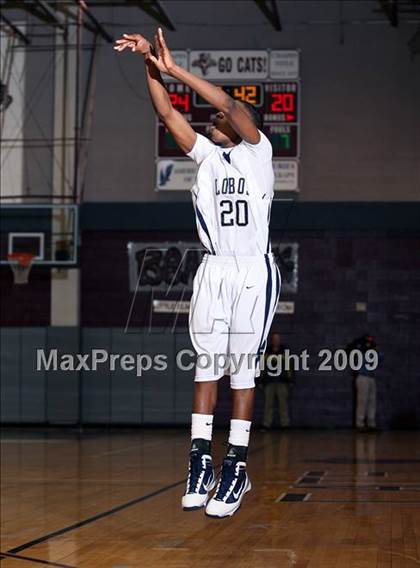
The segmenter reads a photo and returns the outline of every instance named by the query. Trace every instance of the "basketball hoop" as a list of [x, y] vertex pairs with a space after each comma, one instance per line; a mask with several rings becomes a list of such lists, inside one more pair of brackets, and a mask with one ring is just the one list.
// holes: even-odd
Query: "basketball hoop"
[[29, 275], [34, 257], [32, 253], [17, 252], [17, 253], [8, 254], [7, 257], [14, 276], [14, 284], [27, 284]]

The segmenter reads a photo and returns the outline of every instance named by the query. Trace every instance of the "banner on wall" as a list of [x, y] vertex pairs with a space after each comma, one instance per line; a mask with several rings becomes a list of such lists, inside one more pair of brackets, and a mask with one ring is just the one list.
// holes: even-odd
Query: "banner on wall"
[[[299, 79], [299, 50], [177, 50], [173, 50], [172, 54], [175, 61], [178, 65], [208, 79], [222, 80], [227, 79], [243, 80], [248, 79], [269, 79], [273, 80], [284, 79]], [[174, 81], [171, 77], [164, 75], [165, 81]]]
[[[194, 185], [197, 173], [197, 166], [192, 160], [172, 159], [159, 159], [157, 162], [157, 190], [170, 190], [181, 191], [190, 190]], [[273, 160], [273, 167], [275, 175], [275, 180], [274, 191], [298, 191], [298, 162], [295, 160]]]
[[[131, 292], [141, 292], [158, 291], [167, 293], [174, 291], [192, 292], [193, 279], [197, 269], [206, 251], [201, 246], [194, 242], [164, 242], [160, 243], [154, 242], [139, 243], [129, 242], [128, 247], [129, 271], [129, 283]], [[283, 243], [276, 241], [272, 241], [272, 251], [282, 277], [282, 293], [296, 293], [298, 286], [298, 243]]]

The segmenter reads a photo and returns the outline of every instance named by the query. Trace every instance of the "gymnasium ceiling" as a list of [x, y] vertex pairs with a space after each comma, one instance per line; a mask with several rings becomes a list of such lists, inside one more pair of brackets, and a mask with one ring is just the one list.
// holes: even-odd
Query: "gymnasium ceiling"
[[[397, 28], [401, 23], [420, 23], [420, 0], [298, 0], [231, 0], [123, 0], [115, 1], [93, 0], [65, 0], [57, 1], [35, 0], [2, 0], [0, 4], [2, 11], [1, 22], [3, 27], [13, 31], [13, 21], [21, 20], [24, 14], [33, 26], [41, 25], [65, 28], [66, 22], [77, 22], [78, 7], [83, 12], [82, 23], [89, 30], [97, 33], [107, 41], [112, 42], [116, 24], [129, 26], [133, 28], [149, 30], [158, 24], [169, 30], [188, 29], [188, 26], [202, 26], [219, 28], [264, 25], [281, 33], [284, 28], [308, 25], [326, 25], [330, 23], [369, 23], [382, 22]], [[31, 42], [30, 30], [25, 37]]]

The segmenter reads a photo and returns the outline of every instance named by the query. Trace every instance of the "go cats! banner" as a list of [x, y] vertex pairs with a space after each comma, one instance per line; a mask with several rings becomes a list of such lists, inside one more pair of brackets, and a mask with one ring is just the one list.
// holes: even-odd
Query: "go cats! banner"
[[[288, 79], [297, 79], [299, 75], [299, 50], [242, 50], [174, 50], [172, 54], [177, 64], [190, 71], [209, 80], [232, 80], [246, 80], [263, 79], [267, 80]], [[171, 80], [168, 76], [164, 80]]]

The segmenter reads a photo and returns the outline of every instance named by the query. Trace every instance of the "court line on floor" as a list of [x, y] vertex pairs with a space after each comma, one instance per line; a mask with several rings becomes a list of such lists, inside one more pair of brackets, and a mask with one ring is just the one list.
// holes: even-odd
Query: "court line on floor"
[[[406, 486], [399, 484], [391, 485], [387, 486], [378, 484], [368, 484], [362, 485], [358, 484], [350, 485], [323, 485], [301, 484], [296, 485], [294, 484], [289, 487], [296, 489], [306, 489], [333, 490], [339, 490], [346, 489], [351, 490], [355, 489], [362, 490], [387, 490], [389, 486], [389, 490], [396, 490], [417, 492], [420, 491], [420, 487], [416, 486]], [[387, 487], [387, 489], [379, 489], [383, 487]]]
[[318, 459], [306, 460], [302, 463], [316, 463], [332, 465], [389, 465], [387, 464], [395, 465], [420, 464], [420, 459], [375, 459], [377, 460], [363, 459], [337, 458], [328, 458], [326, 459]]
[[62, 568], [76, 568], [67, 564], [58, 563], [37, 558], [19, 555], [14, 554], [7, 552], [0, 552], [0, 559], [3, 558], [3, 559], [8, 557], [20, 560], [24, 560], [55, 567]]
[[152, 550], [163, 551], [161, 550], [168, 551], [188, 551], [192, 549], [185, 547], [153, 547]]
[[[63, 440], [64, 439], [55, 439], [51, 440], [41, 439], [23, 439], [25, 438], [18, 439], [14, 438], [2, 439], [0, 437], [0, 445], [7, 444], [13, 444], [11, 443], [18, 444], [43, 444], [47, 443], [52, 444], [50, 443], [62, 444], [63, 442], [64, 441], [68, 441], [67, 439]], [[73, 441], [74, 440], [69, 440], [69, 441]]]
[[108, 510], [62, 528], [47, 534], [43, 536], [13, 548], [8, 551], [10, 553], [16, 553], [51, 539], [96, 521], [109, 516], [134, 505], [152, 498], [185, 483], [187, 478], [184, 479], [163, 487], [157, 490], [137, 498], [121, 504]]
[[121, 485], [125, 486], [130, 485], [147, 485], [137, 480], [129, 479], [107, 480], [103, 478], [79, 478], [75, 477], [70, 479], [55, 480], [47, 479], [35, 479], [31, 480], [27, 479], [18, 479], [14, 481], [3, 482], [2, 487], [21, 485], [27, 484], [28, 485], [40, 484], [47, 485], [53, 485], [55, 486], [69, 484], [96, 484], [111, 485]]
[[401, 500], [386, 500], [352, 499], [354, 500], [346, 499], [312, 499], [305, 501], [299, 501], [298, 504], [305, 503], [309, 504], [314, 503], [357, 503], [364, 504], [369, 503], [369, 504], [373, 503], [377, 503], [391, 505], [395, 504], [412, 505], [414, 504], [419, 505], [420, 501], [416, 501], [408, 500], [407, 501]]
[[253, 550], [254, 552], [265, 553], [285, 553], [288, 559], [291, 562], [292, 566], [296, 564], [298, 560], [298, 556], [295, 551], [291, 549], [273, 548], [254, 548]]
[[[186, 483], [187, 477], [183, 479], [165, 486], [152, 492], [137, 498], [121, 504], [101, 513], [96, 514], [81, 521], [72, 524], [52, 532], [33, 540], [8, 550], [7, 553], [11, 554], [15, 554], [51, 539], [87, 525], [121, 511], [132, 506], [150, 499]], [[248, 455], [252, 455], [262, 450], [268, 446], [265, 443], [264, 445], [248, 452]], [[222, 464], [216, 464], [215, 467], [218, 468]]]
[[111, 455], [121, 454], [133, 449], [141, 450], [142, 451], [147, 450], [153, 447], [165, 444], [168, 441], [164, 440], [143, 446], [139, 443], [120, 449], [101, 452], [86, 457], [89, 459], [94, 459], [100, 457]]

